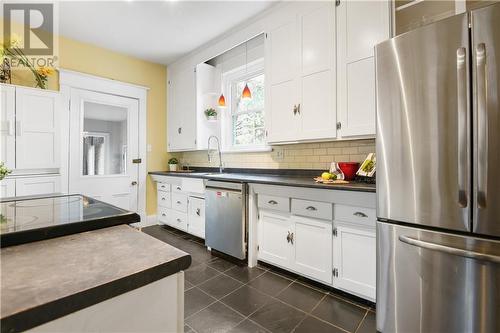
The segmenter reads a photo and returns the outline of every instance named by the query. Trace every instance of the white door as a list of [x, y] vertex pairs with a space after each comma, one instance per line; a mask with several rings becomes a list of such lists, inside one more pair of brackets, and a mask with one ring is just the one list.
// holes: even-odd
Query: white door
[[301, 102], [299, 111], [301, 120], [301, 132], [300, 139], [309, 140], [336, 138], [336, 127], [335, 70], [335, 5], [331, 2], [325, 2], [322, 6], [300, 16], [301, 52]]
[[14, 197], [16, 195], [15, 192], [15, 179], [9, 178], [7, 179], [3, 179], [0, 183], [0, 198], [10, 197]]
[[293, 216], [295, 226], [295, 230], [293, 236], [293, 243], [295, 251], [294, 256], [294, 270], [314, 279], [320, 280], [330, 285], [332, 281], [332, 222], [302, 217]]
[[80, 193], [131, 211], [137, 211], [138, 193], [138, 165], [133, 160], [138, 158], [138, 100], [106, 94], [77, 89], [72, 89], [71, 96], [70, 121], [70, 149], [69, 192], [74, 193]]
[[333, 251], [334, 261], [334, 266], [337, 271], [337, 275], [333, 280], [334, 287], [350, 292], [371, 300], [375, 300], [376, 294], [376, 231], [364, 230], [342, 226], [336, 227], [336, 235], [333, 240], [334, 247]]
[[299, 54], [297, 40], [297, 23], [294, 17], [294, 19], [270, 30], [266, 35], [266, 54], [265, 58], [266, 64], [266, 94], [266, 126], [268, 130], [267, 142], [281, 142], [297, 140], [300, 123], [298, 111], [299, 98], [298, 89], [298, 76]]
[[285, 268], [291, 268], [292, 246], [290, 239], [293, 229], [290, 217], [288, 215], [284, 214], [273, 213], [261, 210], [259, 213], [260, 217], [259, 222], [259, 238], [258, 243], [259, 247], [258, 254], [259, 259]]
[[1, 136], [0, 147], [0, 161], [5, 163], [6, 167], [11, 170], [15, 168], [15, 88], [10, 86], [2, 86], [0, 88], [0, 105], [1, 123], [0, 132]]
[[389, 38], [389, 1], [342, 1], [337, 8], [337, 47], [338, 75], [337, 80], [338, 104], [341, 126], [340, 132], [343, 137], [366, 135], [375, 135], [375, 81], [374, 46], [379, 43]]
[[60, 176], [40, 176], [36, 177], [24, 177], [16, 178], [16, 196], [26, 196], [48, 194], [57, 193], [61, 192], [61, 181]]
[[205, 200], [200, 198], [189, 197], [188, 210], [188, 233], [192, 234], [201, 238], [205, 238]]
[[60, 97], [59, 93], [35, 89], [16, 87], [16, 169], [41, 169], [60, 168]]

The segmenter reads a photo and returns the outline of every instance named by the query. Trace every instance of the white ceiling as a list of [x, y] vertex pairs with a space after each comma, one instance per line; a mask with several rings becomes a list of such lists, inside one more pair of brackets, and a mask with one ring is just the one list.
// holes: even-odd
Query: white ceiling
[[150, 61], [163, 64], [169, 64], [184, 55], [270, 7], [276, 2], [270, 1], [144, 1], [71, 1], [59, 3], [59, 31], [61, 35]]

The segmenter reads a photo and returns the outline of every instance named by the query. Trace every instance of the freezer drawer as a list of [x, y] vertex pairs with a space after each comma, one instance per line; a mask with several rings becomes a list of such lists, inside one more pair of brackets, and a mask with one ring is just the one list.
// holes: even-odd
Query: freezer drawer
[[483, 239], [428, 231], [385, 223], [377, 222], [377, 329], [382, 332], [500, 332], [500, 241], [491, 241]]

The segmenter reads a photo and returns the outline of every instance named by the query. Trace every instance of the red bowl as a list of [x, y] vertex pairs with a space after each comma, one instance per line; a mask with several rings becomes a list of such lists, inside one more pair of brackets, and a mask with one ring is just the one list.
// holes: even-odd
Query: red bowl
[[341, 169], [344, 174], [345, 178], [345, 180], [353, 180], [355, 177], [356, 173], [359, 168], [359, 163], [357, 162], [339, 162], [338, 164], [340, 169]]

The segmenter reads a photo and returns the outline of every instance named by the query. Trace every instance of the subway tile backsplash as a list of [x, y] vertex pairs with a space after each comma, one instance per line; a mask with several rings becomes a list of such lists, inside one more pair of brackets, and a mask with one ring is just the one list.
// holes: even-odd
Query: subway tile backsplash
[[[272, 152], [240, 153], [223, 153], [222, 159], [225, 167], [236, 168], [261, 168], [300, 169], [329, 169], [331, 161], [344, 162], [349, 161], [362, 162], [369, 153], [375, 152], [375, 139], [368, 139], [364, 140], [337, 141], [318, 143], [308, 143], [277, 146], [273, 146]], [[176, 154], [180, 160], [181, 164], [184, 165], [204, 167], [209, 166], [218, 166], [218, 156], [213, 155], [212, 163], [208, 163], [206, 151], [199, 151], [195, 152], [187, 152]]]

